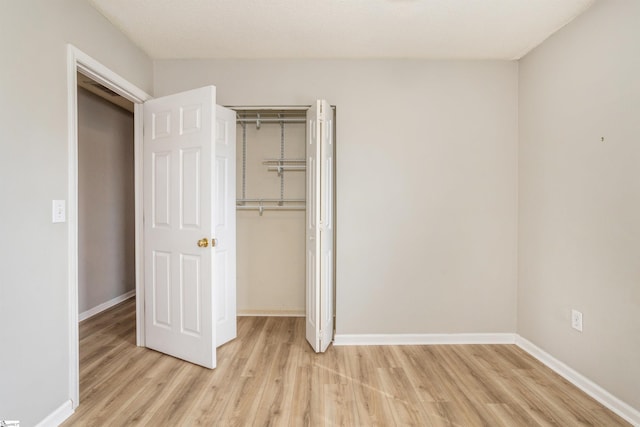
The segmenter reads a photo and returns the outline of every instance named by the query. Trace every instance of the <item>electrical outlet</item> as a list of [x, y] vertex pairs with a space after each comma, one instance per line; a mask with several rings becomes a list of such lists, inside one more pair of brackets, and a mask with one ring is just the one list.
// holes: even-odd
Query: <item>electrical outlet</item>
[[52, 207], [52, 223], [64, 223], [66, 220], [66, 215], [65, 200], [53, 200]]
[[571, 314], [571, 324], [572, 328], [573, 328], [581, 332], [582, 332], [583, 328], [583, 316], [582, 312], [572, 309]]

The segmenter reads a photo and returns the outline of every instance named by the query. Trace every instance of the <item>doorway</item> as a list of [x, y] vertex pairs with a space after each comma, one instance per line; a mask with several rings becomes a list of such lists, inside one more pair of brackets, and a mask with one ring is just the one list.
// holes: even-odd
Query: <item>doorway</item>
[[136, 324], [136, 337], [137, 345], [144, 345], [143, 322], [143, 299], [144, 292], [143, 271], [139, 261], [142, 257], [142, 203], [140, 195], [142, 194], [142, 169], [141, 165], [142, 141], [142, 104], [152, 97], [71, 44], [67, 46], [67, 95], [68, 117], [68, 197], [67, 205], [68, 231], [68, 262], [69, 280], [68, 284], [69, 348], [69, 397], [74, 410], [79, 404], [79, 319], [78, 282], [79, 272], [78, 229], [78, 112], [78, 72], [133, 103], [134, 113], [134, 129], [133, 148], [134, 152], [135, 236], [135, 252]]

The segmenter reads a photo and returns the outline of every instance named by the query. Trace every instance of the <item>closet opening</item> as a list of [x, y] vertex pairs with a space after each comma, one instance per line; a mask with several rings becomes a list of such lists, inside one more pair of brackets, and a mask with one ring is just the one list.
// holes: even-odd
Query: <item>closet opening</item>
[[305, 269], [306, 157], [305, 148], [307, 107], [293, 108], [246, 108], [230, 107], [236, 111], [237, 201], [236, 233], [237, 239], [237, 302], [238, 316], [305, 316]]
[[323, 352], [333, 339], [335, 327], [335, 194], [335, 108], [322, 99], [310, 106], [294, 107], [228, 107], [236, 111], [237, 195], [237, 307], [239, 316], [289, 316], [306, 317], [306, 338], [316, 352]]

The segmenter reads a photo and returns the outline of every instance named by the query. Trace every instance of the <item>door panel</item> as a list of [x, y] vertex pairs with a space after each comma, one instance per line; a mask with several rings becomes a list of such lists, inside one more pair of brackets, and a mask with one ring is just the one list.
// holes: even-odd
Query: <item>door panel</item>
[[171, 254], [166, 252], [153, 251], [153, 272], [152, 279], [152, 295], [153, 301], [152, 305], [153, 311], [153, 321], [155, 326], [163, 327], [167, 328], [171, 326], [171, 309], [170, 305], [171, 301], [170, 290], [169, 284], [171, 275], [170, 270], [170, 264]]
[[181, 272], [180, 279], [181, 301], [184, 301], [183, 311], [181, 309], [181, 332], [198, 338], [201, 335], [200, 310], [202, 303], [200, 299], [202, 285], [200, 281], [201, 273], [200, 262], [200, 258], [188, 255], [181, 255]]
[[180, 150], [180, 175], [181, 179], [180, 188], [181, 195], [180, 202], [180, 227], [183, 229], [189, 229], [198, 230], [200, 227], [200, 203], [201, 203], [199, 191], [200, 184], [201, 152], [200, 148], [192, 148], [190, 149]]
[[333, 254], [333, 148], [333, 111], [326, 101], [320, 100], [309, 109], [307, 115], [307, 183], [306, 272], [306, 337], [315, 352], [324, 352], [333, 339]]
[[169, 206], [170, 196], [170, 186], [169, 181], [171, 165], [170, 164], [171, 157], [169, 152], [158, 151], [152, 153], [152, 208], [151, 215], [154, 228], [170, 227], [170, 210]]
[[319, 169], [317, 165], [320, 155], [319, 148], [319, 108], [317, 102], [307, 111], [307, 127], [306, 164], [307, 168], [306, 179], [307, 183], [306, 236], [306, 339], [316, 352], [320, 351], [320, 330], [318, 316], [319, 312], [320, 296], [318, 258], [320, 241], [317, 223], [320, 215], [319, 206]]
[[334, 125], [334, 111], [326, 101], [321, 101], [322, 130], [320, 134], [320, 147], [322, 171], [321, 170], [320, 201], [321, 208], [320, 235], [321, 269], [320, 280], [320, 328], [321, 332], [320, 351], [324, 352], [332, 341], [334, 328], [334, 309], [333, 305], [334, 299], [334, 271], [333, 267], [334, 253], [334, 220], [333, 215], [334, 211], [333, 160], [334, 148], [333, 143]]
[[214, 133], [215, 123], [215, 87], [208, 87], [147, 101], [144, 106], [144, 203], [145, 221], [144, 229], [145, 271], [145, 338], [147, 347], [210, 368], [216, 365], [212, 272], [214, 253], [210, 246], [200, 247], [197, 242], [202, 238], [210, 239], [214, 234], [212, 218], [213, 170], [215, 154]]
[[236, 150], [235, 146], [236, 136], [236, 112], [216, 105], [215, 169], [214, 182], [214, 220], [215, 238], [214, 258], [215, 306], [215, 316], [217, 332], [216, 346], [219, 346], [237, 337], [236, 296], [236, 171]]

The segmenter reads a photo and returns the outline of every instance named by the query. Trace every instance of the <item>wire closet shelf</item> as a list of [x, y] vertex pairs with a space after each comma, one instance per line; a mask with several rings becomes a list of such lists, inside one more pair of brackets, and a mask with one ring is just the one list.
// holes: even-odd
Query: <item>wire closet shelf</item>
[[[241, 197], [236, 200], [236, 210], [256, 210], [262, 216], [265, 211], [304, 211], [306, 207], [306, 199], [285, 198], [285, 172], [306, 172], [306, 160], [300, 158], [290, 159], [285, 157], [285, 124], [294, 124], [306, 123], [306, 110], [281, 110], [277, 109], [257, 110], [240, 109], [236, 110], [237, 116], [236, 120], [242, 129]], [[280, 156], [276, 158], [269, 158], [263, 159], [262, 164], [266, 167], [268, 172], [277, 172], [280, 183], [280, 198], [247, 198], [247, 128], [248, 124], [254, 124], [258, 131], [263, 124], [280, 124]]]

